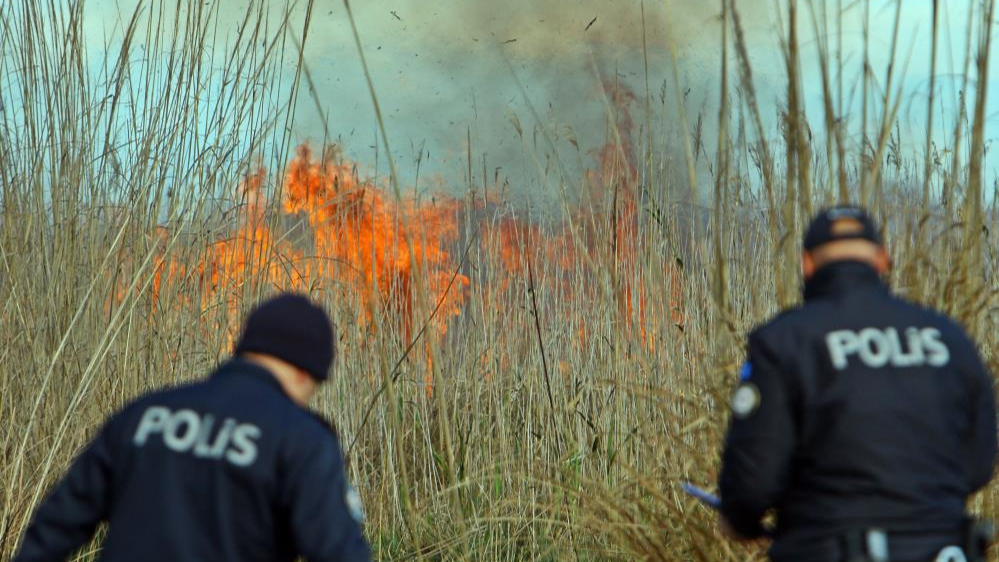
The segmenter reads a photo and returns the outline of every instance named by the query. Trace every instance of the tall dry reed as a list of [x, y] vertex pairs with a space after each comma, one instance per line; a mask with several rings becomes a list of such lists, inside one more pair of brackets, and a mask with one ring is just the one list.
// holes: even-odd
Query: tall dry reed
[[[371, 295], [341, 293], [321, 284], [294, 285], [328, 304], [341, 330], [341, 358], [315, 407], [335, 419], [368, 514], [367, 533], [380, 560], [744, 560], [759, 553], [718, 540], [711, 515], [679, 492], [677, 481], [713, 482], [731, 386], [746, 332], [798, 296], [797, 242], [811, 211], [834, 201], [863, 201], [881, 218], [896, 267], [891, 282], [901, 294], [953, 313], [977, 338], [995, 371], [995, 201], [985, 196], [983, 154], [993, 1], [982, 4], [968, 42], [959, 114], [946, 148], [927, 135], [922, 150], [908, 151], [897, 141], [900, 69], [863, 67], [861, 119], [854, 118], [843, 85], [841, 3], [789, 1], [784, 12], [782, 43], [788, 88], [773, 128], [759, 97], [736, 1], [722, 0], [718, 113], [697, 117], [719, 132], [706, 178], [696, 159], [702, 144], [686, 113], [675, 50], [672, 58], [673, 78], [657, 106], [646, 89], [644, 135], [632, 139], [614, 84], [605, 87], [609, 149], [601, 171], [582, 178], [547, 174], [542, 163], [560, 161], [554, 134], [534, 112], [533, 138], [517, 123], [532, 162], [561, 195], [561, 208], [542, 217], [504, 204], [466, 202], [452, 273], [471, 280], [460, 314], [443, 333], [434, 327], [441, 303], [430, 290], [430, 272], [417, 268], [408, 329], [385, 300], [375, 300], [369, 324], [350, 305]], [[202, 377], [222, 358], [241, 313], [306, 267], [256, 250], [252, 239], [237, 245], [240, 276], [220, 289], [199, 268], [205, 248], [241, 236], [244, 211], [259, 204], [242, 187], [261, 165], [272, 172], [261, 179], [278, 203], [300, 77], [309, 77], [301, 57], [313, 5], [270, 22], [265, 5], [252, 1], [235, 38], [216, 43], [217, 3], [147, 3], [128, 18], [122, 43], [87, 46], [82, 29], [82, 4], [0, 4], [0, 205], [0, 368], [0, 559], [10, 556], [34, 506], [111, 411], [146, 390]], [[817, 54], [823, 82], [822, 127], [807, 122], [802, 69], [801, 25], [822, 37]], [[276, 237], [291, 236], [303, 227], [270, 212], [262, 218]], [[525, 214], [513, 242], [489, 235]], [[975, 509], [995, 514], [995, 487], [976, 498]], [[95, 74], [87, 57], [95, 50], [113, 53]], [[928, 128], [942, 119], [931, 95], [927, 103]], [[392, 172], [387, 193], [402, 198], [398, 175]], [[476, 193], [471, 144], [468, 160], [469, 193]], [[365, 31], [354, 28], [360, 49]]]

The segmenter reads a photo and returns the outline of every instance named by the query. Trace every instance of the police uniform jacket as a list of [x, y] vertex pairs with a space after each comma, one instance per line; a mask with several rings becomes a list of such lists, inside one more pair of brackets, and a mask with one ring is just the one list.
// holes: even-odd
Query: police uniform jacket
[[206, 381], [148, 395], [129, 405], [110, 419], [38, 510], [24, 538], [17, 562], [61, 561], [87, 542], [101, 520], [109, 523], [99, 558], [104, 561], [291, 561], [300, 555], [309, 561], [367, 561], [370, 555], [359, 525], [359, 504], [345, 477], [340, 447], [332, 428], [291, 401], [271, 374], [262, 368], [238, 358], [222, 366]]
[[945, 316], [893, 297], [874, 269], [860, 262], [839, 262], [820, 269], [806, 285], [804, 306], [783, 314], [749, 335], [748, 358], [732, 400], [732, 417], [725, 444], [720, 477], [721, 511], [737, 533], [752, 538], [762, 534], [761, 520], [768, 509], [776, 508], [776, 534], [770, 553], [773, 560], [836, 560], [837, 536], [856, 527], [888, 529], [892, 560], [926, 559], [962, 524], [966, 498], [991, 480], [997, 447], [996, 415], [992, 379], [963, 330]]

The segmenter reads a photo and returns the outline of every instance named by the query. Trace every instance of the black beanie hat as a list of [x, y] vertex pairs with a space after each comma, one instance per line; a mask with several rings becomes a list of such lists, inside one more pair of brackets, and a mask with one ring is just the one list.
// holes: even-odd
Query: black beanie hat
[[242, 335], [235, 349], [237, 355], [246, 352], [255, 352], [274, 356], [306, 371], [319, 382], [328, 379], [328, 372], [336, 353], [334, 337], [334, 328], [326, 312], [303, 295], [288, 293], [272, 298], [259, 305], [247, 318]]

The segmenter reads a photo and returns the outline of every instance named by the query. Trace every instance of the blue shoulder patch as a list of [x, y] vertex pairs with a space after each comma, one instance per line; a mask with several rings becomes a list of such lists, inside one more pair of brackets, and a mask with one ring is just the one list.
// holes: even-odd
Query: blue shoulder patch
[[752, 367], [751, 363], [747, 361], [748, 362], [744, 363], [739, 373], [739, 380], [743, 382], [747, 381], [751, 378], [752, 372]]

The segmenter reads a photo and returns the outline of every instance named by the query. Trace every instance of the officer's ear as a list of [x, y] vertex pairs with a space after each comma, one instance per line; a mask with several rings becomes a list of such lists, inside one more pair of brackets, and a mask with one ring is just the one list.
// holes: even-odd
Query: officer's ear
[[888, 274], [891, 270], [893, 265], [890, 257], [884, 246], [879, 246], [875, 256], [874, 265], [877, 271], [883, 276]]
[[317, 379], [310, 373], [306, 371], [301, 371], [304, 378], [303, 383], [309, 387], [311, 392], [314, 393], [321, 383], [321, 381]]
[[297, 377], [299, 384], [307, 384], [315, 381], [315, 380], [310, 373], [302, 369], [296, 369]]
[[802, 273], [805, 280], [809, 279], [815, 274], [816, 268], [815, 259], [809, 251], [803, 251], [802, 256]]

